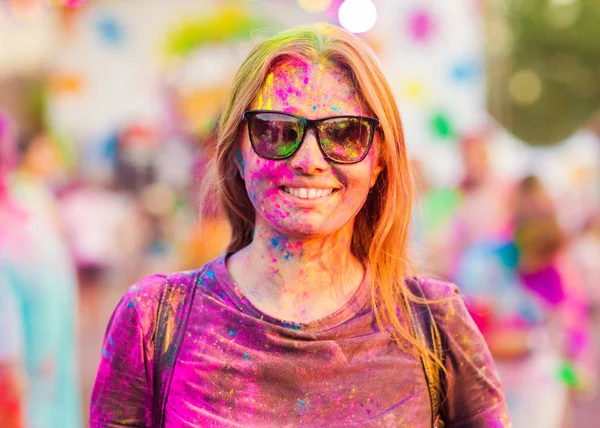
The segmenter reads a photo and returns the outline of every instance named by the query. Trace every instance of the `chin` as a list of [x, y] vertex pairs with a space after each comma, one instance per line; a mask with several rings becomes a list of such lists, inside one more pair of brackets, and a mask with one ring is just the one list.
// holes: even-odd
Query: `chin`
[[338, 225], [329, 224], [321, 219], [315, 219], [305, 218], [301, 221], [291, 218], [279, 221], [275, 224], [269, 222], [270, 225], [280, 233], [290, 237], [299, 239], [322, 238], [333, 234], [341, 230], [347, 222], [342, 222]]
[[305, 223], [301, 225], [295, 223], [291, 224], [287, 222], [283, 222], [278, 224], [271, 224], [278, 232], [287, 236], [295, 238], [314, 238], [328, 235], [329, 233], [324, 229], [322, 224], [317, 224]]

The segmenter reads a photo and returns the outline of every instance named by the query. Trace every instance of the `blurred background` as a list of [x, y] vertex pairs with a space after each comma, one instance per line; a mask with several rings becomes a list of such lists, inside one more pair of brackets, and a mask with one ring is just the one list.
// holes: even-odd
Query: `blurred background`
[[214, 128], [233, 73], [254, 44], [285, 28], [315, 22], [332, 22], [360, 35], [377, 53], [399, 105], [419, 193], [413, 225], [412, 255], [421, 272], [457, 283], [497, 362], [516, 427], [593, 427], [600, 416], [597, 377], [600, 361], [600, 153], [600, 4], [599, 0], [403, 0], [125, 0], [0, 0], [0, 426], [57, 427], [86, 426], [89, 398], [101, 352], [102, 337], [111, 312], [128, 286], [145, 275], [198, 267], [224, 251], [230, 231], [216, 203], [203, 230], [197, 224], [197, 192], [208, 160], [214, 151]]

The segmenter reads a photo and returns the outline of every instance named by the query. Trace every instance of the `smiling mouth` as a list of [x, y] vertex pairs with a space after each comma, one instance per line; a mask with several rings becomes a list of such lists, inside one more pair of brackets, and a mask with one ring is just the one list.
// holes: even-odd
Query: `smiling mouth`
[[331, 188], [324, 189], [322, 188], [318, 189], [312, 188], [295, 188], [283, 186], [282, 189], [285, 192], [293, 196], [297, 197], [301, 199], [315, 199], [324, 198], [328, 196], [337, 191], [337, 189]]

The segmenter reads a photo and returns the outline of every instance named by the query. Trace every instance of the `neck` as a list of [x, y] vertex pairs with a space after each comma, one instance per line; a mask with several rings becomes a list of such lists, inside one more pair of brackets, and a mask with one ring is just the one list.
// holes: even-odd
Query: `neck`
[[230, 264], [230, 270], [239, 287], [258, 308], [269, 314], [283, 319], [302, 322], [326, 316], [333, 312], [345, 303], [356, 290], [363, 280], [364, 272], [363, 265], [351, 254], [351, 241], [353, 224], [349, 224], [340, 230], [328, 236], [308, 239], [292, 237], [284, 235], [265, 225], [257, 224], [253, 241], [250, 245], [234, 255]]

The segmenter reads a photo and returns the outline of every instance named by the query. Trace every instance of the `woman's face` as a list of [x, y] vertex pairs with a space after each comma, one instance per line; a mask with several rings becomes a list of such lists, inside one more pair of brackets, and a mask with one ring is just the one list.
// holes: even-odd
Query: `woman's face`
[[[346, 228], [351, 235], [355, 217], [363, 205], [382, 168], [378, 160], [378, 147], [377, 134], [368, 154], [361, 162], [349, 165], [337, 164], [325, 158], [319, 146], [313, 129], [307, 130], [302, 144], [291, 157], [281, 160], [268, 160], [257, 155], [250, 144], [247, 129], [243, 130], [240, 145], [239, 168], [249, 196], [256, 210], [256, 223], [273, 228], [283, 234], [298, 238], [323, 237]], [[362, 103], [347, 73], [334, 63], [327, 61], [313, 63], [292, 59], [287, 59], [274, 65], [250, 108], [286, 112], [312, 119], [343, 115], [371, 116]]]

